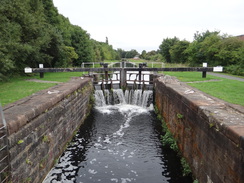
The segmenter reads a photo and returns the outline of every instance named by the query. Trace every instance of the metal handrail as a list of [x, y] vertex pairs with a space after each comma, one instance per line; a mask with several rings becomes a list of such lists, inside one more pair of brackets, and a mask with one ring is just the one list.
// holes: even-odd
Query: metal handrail
[[[0, 181], [1, 183], [5, 183], [9, 181], [10, 177], [10, 170], [9, 153], [9, 149], [7, 135], [7, 126], [6, 121], [4, 115], [3, 109], [0, 102], [0, 117], [1, 115], [0, 121], [2, 121], [2, 126], [0, 128], [0, 132], [1, 130], [3, 134], [2, 135], [0, 138], [0, 139], [4, 145], [0, 149], [0, 154], [2, 151], [6, 151], [6, 155], [0, 159], [0, 165], [3, 167], [0, 167]], [[5, 160], [5, 164], [4, 162]]]
[[2, 118], [3, 126], [6, 127], [6, 122], [3, 111], [1, 104], [0, 102], [0, 111]]

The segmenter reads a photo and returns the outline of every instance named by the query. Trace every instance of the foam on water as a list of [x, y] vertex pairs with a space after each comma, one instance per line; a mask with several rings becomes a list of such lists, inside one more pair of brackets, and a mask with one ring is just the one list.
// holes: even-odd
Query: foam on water
[[[160, 154], [160, 147], [157, 151], [158, 146], [154, 145], [158, 143], [158, 138], [150, 125], [151, 121], [151, 110], [153, 110], [153, 105], [148, 102], [153, 92], [131, 91], [127, 91], [124, 95], [122, 90], [114, 90], [112, 96], [110, 91], [102, 91], [100, 90], [95, 92], [96, 104], [95, 109], [93, 113], [95, 120], [94, 124], [85, 128], [76, 135], [71, 144], [60, 158], [59, 161], [49, 173], [43, 183], [70, 182], [80, 182], [84, 183], [91, 182], [116, 182], [120, 183], [141, 182], [150, 182], [154, 177], [154, 172], [158, 170], [158, 175], [161, 179], [163, 170], [161, 170], [163, 165], [162, 158]], [[153, 178], [145, 177], [145, 172], [149, 174]], [[165, 182], [167, 182], [167, 177], [164, 177]], [[116, 103], [111, 100], [115, 98]], [[152, 163], [156, 160], [156, 164]], [[138, 101], [140, 98], [141, 102]]]
[[126, 90], [124, 93], [122, 89], [115, 89], [110, 91], [108, 90], [95, 90], [95, 94], [94, 94], [96, 101], [95, 100], [95, 105], [96, 107], [100, 107], [109, 106], [110, 109], [111, 107], [110, 105], [112, 104], [117, 105], [115, 104], [124, 105], [129, 104], [134, 106], [129, 107], [132, 108], [136, 106], [138, 106], [151, 110], [152, 101], [153, 93], [151, 90]]

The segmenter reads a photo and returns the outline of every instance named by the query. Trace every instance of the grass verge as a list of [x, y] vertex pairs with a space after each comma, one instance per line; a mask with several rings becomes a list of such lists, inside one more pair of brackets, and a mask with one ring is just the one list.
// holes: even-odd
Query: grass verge
[[[210, 95], [221, 99], [230, 103], [237, 104], [244, 106], [244, 82], [240, 81], [232, 80], [218, 77], [209, 75], [208, 74], [206, 78], [202, 78], [202, 73], [200, 72], [164, 72], [164, 74], [175, 76], [181, 81], [184, 82], [194, 82], [192, 83], [187, 83], [187, 84], [200, 90]], [[197, 81], [207, 81], [209, 82], [195, 82]], [[209, 80], [218, 80], [216, 81], [208, 81]]]
[[0, 103], [4, 106], [7, 104], [12, 103], [20, 99], [31, 95], [36, 92], [50, 87], [56, 85], [53, 83], [40, 83], [25, 81], [26, 77], [20, 77], [16, 78], [13, 78], [8, 81], [9, 82], [0, 83]]
[[55, 73], [46, 73], [44, 74], [44, 78], [40, 78], [38, 74], [32, 77], [27, 78], [30, 79], [36, 79], [48, 81], [49, 81], [66, 82], [70, 80], [70, 78], [75, 77], [80, 77], [86, 72], [55, 72], [57, 73], [53, 72]]
[[83, 74], [80, 72], [67, 72], [65, 73], [46, 73], [44, 74], [44, 78], [40, 78], [39, 75], [25, 76], [15, 77], [8, 80], [10, 81], [4, 82], [0, 82], [0, 103], [4, 106], [7, 104], [12, 103], [20, 99], [31, 95], [41, 90], [46, 89], [55, 85], [57, 84], [55, 83], [40, 83], [27, 81], [27, 79], [36, 79], [49, 81], [66, 82], [72, 77], [79, 77]]

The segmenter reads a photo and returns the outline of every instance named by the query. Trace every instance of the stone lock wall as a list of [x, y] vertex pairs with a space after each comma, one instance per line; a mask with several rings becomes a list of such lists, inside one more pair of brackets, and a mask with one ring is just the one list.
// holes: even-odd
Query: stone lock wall
[[73, 79], [69, 82], [60, 84], [46, 90], [41, 91], [7, 106], [4, 109], [5, 116], [7, 123], [9, 136], [10, 160], [12, 182], [17, 183], [29, 182], [36, 183], [41, 182], [52, 167], [55, 161], [63, 151], [66, 145], [72, 138], [75, 130], [81, 125], [89, 112], [90, 102], [90, 96], [92, 93], [93, 88], [91, 78], [86, 77]]
[[163, 117], [169, 129], [175, 137], [180, 150], [190, 166], [194, 175], [200, 183], [244, 183], [244, 108], [240, 106], [236, 107], [215, 98], [211, 97], [176, 80], [168, 76], [160, 76], [155, 81], [155, 103], [160, 113]]

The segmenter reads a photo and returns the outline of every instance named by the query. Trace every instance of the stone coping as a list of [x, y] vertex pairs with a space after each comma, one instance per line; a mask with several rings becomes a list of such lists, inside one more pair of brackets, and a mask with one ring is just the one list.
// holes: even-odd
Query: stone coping
[[222, 133], [239, 147], [244, 150], [244, 108], [243, 106], [231, 104], [219, 99], [209, 95], [197, 89], [187, 85], [185, 83], [179, 82], [175, 77], [167, 76], [162, 76], [158, 77], [158, 81], [163, 82], [167, 87], [171, 87], [173, 89], [182, 96], [182, 99], [186, 101], [183, 101], [198, 106], [195, 108], [199, 111], [195, 111], [200, 115], [203, 115], [204, 118], [208, 120], [209, 126], [214, 127], [216, 131], [218, 131]]
[[72, 93], [83, 86], [84, 85], [91, 81], [91, 78], [87, 77], [81, 77], [77, 78], [72, 78], [69, 82], [65, 83], [62, 83], [47, 89], [38, 92], [33, 94], [32, 95], [5, 106], [4, 109], [5, 118], [7, 123], [8, 134], [10, 135], [16, 132], [30, 121], [44, 112], [62, 100], [68, 95]]

